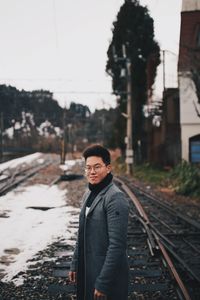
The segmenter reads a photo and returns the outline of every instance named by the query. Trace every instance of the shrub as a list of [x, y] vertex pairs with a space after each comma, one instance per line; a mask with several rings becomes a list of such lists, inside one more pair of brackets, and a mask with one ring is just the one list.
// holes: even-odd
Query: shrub
[[187, 196], [199, 196], [200, 194], [200, 170], [198, 167], [191, 164], [185, 161], [184, 161], [178, 165], [171, 171], [170, 172], [169, 178], [171, 179], [171, 183], [176, 193]]

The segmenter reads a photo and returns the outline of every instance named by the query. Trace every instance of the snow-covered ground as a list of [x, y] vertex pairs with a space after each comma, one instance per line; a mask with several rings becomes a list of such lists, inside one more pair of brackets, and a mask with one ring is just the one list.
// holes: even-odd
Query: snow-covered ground
[[70, 170], [73, 166], [77, 164], [82, 165], [83, 165], [83, 161], [84, 163], [83, 159], [77, 159], [75, 160], [67, 160], [66, 159], [65, 164], [60, 165], [60, 169], [65, 172]]
[[[0, 206], [1, 212], [5, 212], [8, 218], [0, 218], [0, 261], [5, 262], [0, 264], [1, 273], [6, 273], [2, 281], [10, 281], [18, 272], [26, 270], [28, 266], [27, 261], [33, 257], [38, 251], [45, 249], [45, 247], [55, 241], [60, 237], [64, 237], [66, 240], [72, 237], [74, 233], [71, 228], [68, 230], [69, 221], [77, 221], [77, 214], [79, 210], [72, 207], [66, 206], [65, 199], [64, 200], [66, 191], [60, 190], [55, 185], [49, 188], [44, 185], [38, 185], [22, 188], [18, 188], [2, 197], [0, 200]], [[29, 207], [39, 207], [52, 207], [47, 210], [34, 209]]]
[[26, 156], [14, 159], [8, 161], [3, 163], [0, 163], [0, 172], [3, 172], [4, 170], [9, 168], [10, 169], [14, 168], [22, 164], [27, 164], [32, 163], [32, 162], [37, 160], [38, 163], [43, 163], [42, 153], [38, 152], [31, 154]]
[[[44, 249], [50, 244], [60, 238], [64, 238], [66, 241], [74, 235], [74, 230], [68, 227], [70, 221], [78, 221], [78, 217], [79, 209], [72, 207], [66, 205], [66, 190], [61, 190], [58, 186], [54, 185], [50, 187], [46, 185], [34, 185], [32, 186], [21, 186], [3, 196], [0, 197], [0, 214], [5, 217], [0, 217], [0, 274], [2, 278], [2, 281], [9, 282], [18, 272], [27, 270], [28, 264], [28, 260], [34, 257], [37, 252]], [[34, 157], [34, 159], [40, 158], [40, 153], [24, 158], [24, 162]], [[23, 157], [12, 162], [12, 166], [18, 162], [22, 163]], [[68, 163], [71, 165], [74, 163], [70, 162]], [[8, 164], [8, 162], [1, 165]]]

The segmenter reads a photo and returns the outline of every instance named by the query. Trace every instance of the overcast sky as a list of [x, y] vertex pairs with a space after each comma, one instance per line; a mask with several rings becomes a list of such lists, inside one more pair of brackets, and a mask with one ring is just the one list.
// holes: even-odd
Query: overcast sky
[[[42, 89], [47, 89], [54, 92], [54, 97], [62, 106], [66, 105], [68, 107], [71, 101], [88, 105], [92, 111], [96, 108], [115, 106], [115, 98], [112, 94], [111, 78], [105, 72], [107, 57], [106, 53], [112, 36], [112, 25], [121, 6], [125, 1], [122, 0], [0, 0], [0, 34], [1, 38], [0, 57], [0, 84], [9, 84], [18, 88], [27, 90]], [[155, 23], [155, 37], [163, 50], [167, 50], [166, 55], [166, 86], [176, 86], [176, 72], [177, 56], [171, 53], [178, 53], [180, 22], [181, 0], [140, 0], [140, 5], [147, 5]], [[162, 89], [162, 71], [161, 66], [158, 73], [158, 78], [155, 88], [155, 97], [160, 96]]]

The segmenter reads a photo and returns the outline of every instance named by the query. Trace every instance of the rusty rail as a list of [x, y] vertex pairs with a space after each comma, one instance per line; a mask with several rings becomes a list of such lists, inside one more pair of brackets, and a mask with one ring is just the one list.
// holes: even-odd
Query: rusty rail
[[153, 235], [155, 239], [155, 241], [163, 256], [168, 266], [168, 267], [183, 295], [185, 300], [191, 300], [191, 298], [183, 282], [180, 277], [167, 252], [164, 246], [161, 241], [160, 241], [158, 236], [155, 232], [151, 227], [151, 224], [149, 219], [146, 213], [138, 199], [136, 197], [127, 185], [120, 179], [119, 178], [115, 178], [115, 182], [116, 180], [121, 186], [121, 187], [127, 194], [133, 202], [139, 214], [143, 224], [147, 232], [148, 236], [149, 236], [151, 232], [151, 240]]

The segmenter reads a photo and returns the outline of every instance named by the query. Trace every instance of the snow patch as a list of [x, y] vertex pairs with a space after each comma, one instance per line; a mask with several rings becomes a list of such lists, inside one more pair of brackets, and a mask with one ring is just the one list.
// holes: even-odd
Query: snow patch
[[35, 160], [38, 160], [39, 163], [41, 163], [44, 161], [40, 158], [42, 154], [43, 153], [37, 152], [26, 156], [14, 159], [8, 161], [0, 164], [0, 172], [5, 170], [6, 169], [10, 168], [14, 168], [21, 164], [30, 163], [31, 163]]
[[[36, 185], [38, 186], [20, 187], [1, 197], [1, 211], [7, 211], [8, 218], [0, 218], [0, 242], [0, 269], [5, 275], [1, 281], [10, 282], [15, 275], [22, 271], [26, 271], [29, 265], [28, 260], [32, 259], [39, 251], [43, 250], [49, 245], [60, 238], [64, 238], [66, 241], [74, 236], [74, 230], [68, 227], [70, 221], [74, 222], [78, 220], [79, 209], [74, 208], [66, 205], [66, 190], [61, 190], [56, 186], [49, 187], [45, 185]], [[54, 208], [48, 210], [26, 209], [31, 206], [52, 207]], [[21, 280], [15, 281], [16, 284], [21, 284]], [[13, 251], [13, 249], [17, 249], [19, 251]]]
[[82, 165], [84, 161], [83, 159], [76, 159], [72, 160], [66, 160], [65, 163], [59, 166], [61, 170], [66, 171], [70, 170], [73, 166], [77, 164]]

